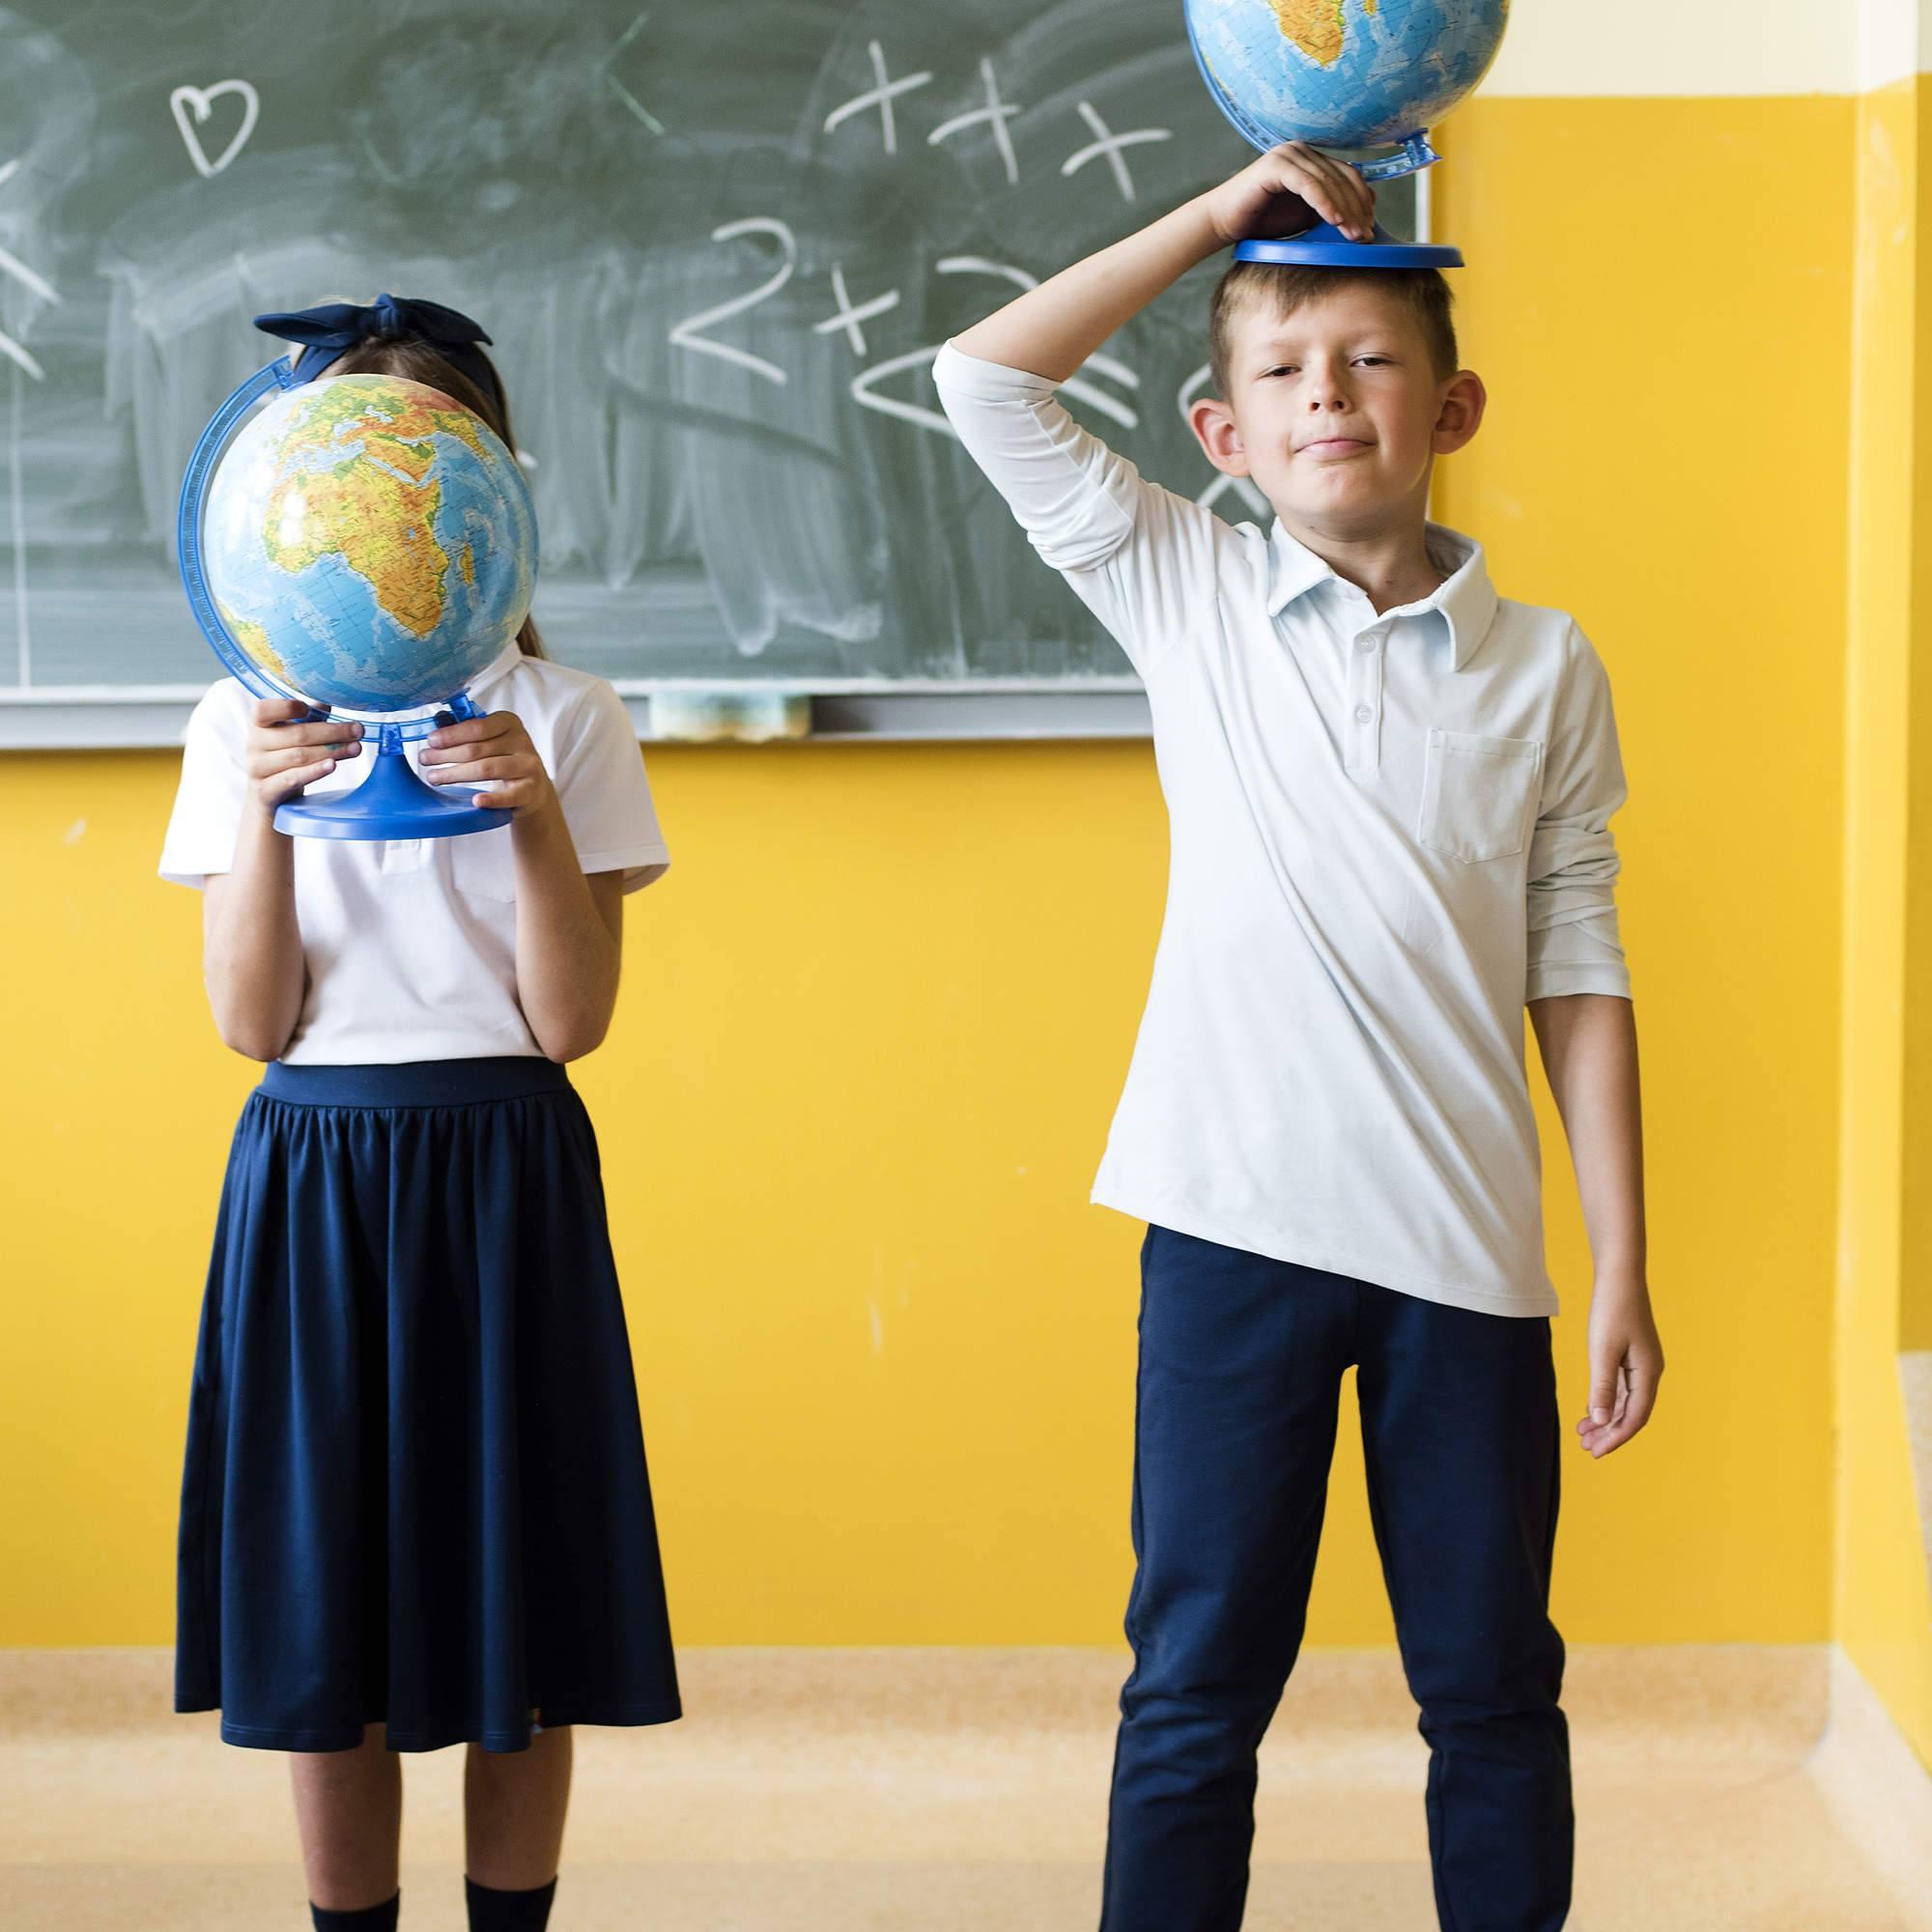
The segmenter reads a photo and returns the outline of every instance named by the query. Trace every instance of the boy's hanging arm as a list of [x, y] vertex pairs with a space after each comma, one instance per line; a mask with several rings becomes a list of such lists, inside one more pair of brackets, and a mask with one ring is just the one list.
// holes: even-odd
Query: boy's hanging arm
[[1592, 1254], [1594, 1278], [1588, 1338], [1590, 1376], [1589, 1414], [1576, 1425], [1584, 1447], [1597, 1460], [1622, 1446], [1645, 1426], [1654, 1406], [1664, 1361], [1648, 1292], [1637, 1044], [1632, 1002], [1610, 994], [1579, 993], [1531, 1000], [1528, 1011], [1570, 1148]]
[[1304, 144], [1291, 143], [1271, 150], [1230, 180], [1026, 292], [954, 339], [961, 353], [1059, 383], [1070, 378], [1111, 335], [1191, 268], [1246, 236], [1289, 236], [1325, 218], [1356, 240], [1369, 240], [1374, 224], [1374, 190], [1352, 167]]

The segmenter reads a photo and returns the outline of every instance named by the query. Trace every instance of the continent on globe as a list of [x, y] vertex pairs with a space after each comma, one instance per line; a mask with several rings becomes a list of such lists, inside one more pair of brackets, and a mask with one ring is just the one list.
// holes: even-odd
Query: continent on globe
[[[362, 391], [319, 395], [317, 408], [283, 446], [288, 456], [316, 456], [333, 466], [320, 474], [304, 470], [278, 484], [270, 498], [264, 536], [271, 562], [294, 574], [333, 553], [370, 583], [380, 607], [420, 638], [429, 636], [443, 618], [442, 585], [449, 560], [433, 534], [441, 495], [439, 483], [422, 483], [436, 463], [435, 436], [453, 433], [485, 457], [474, 419], [452, 399], [439, 396], [445, 410], [410, 398], [399, 408], [387, 397], [374, 400]], [[466, 545], [463, 576], [474, 582]], [[336, 445], [355, 440], [336, 459]]]
[[1325, 67], [1331, 67], [1341, 58], [1346, 39], [1345, 0], [1271, 0], [1284, 36], [1312, 59]]
[[326, 555], [336, 554], [370, 585], [379, 606], [418, 637], [427, 637], [440, 622], [443, 610], [442, 582], [450, 559], [436, 542], [432, 526], [440, 504], [440, 485], [413, 485], [356, 456], [324, 476], [298, 475], [278, 485], [270, 499], [264, 536], [270, 561], [293, 575], [305, 571]]
[[287, 668], [275, 650], [267, 629], [243, 617], [225, 605], [218, 605], [217, 609], [223, 621], [252, 659], [285, 684], [290, 681]]

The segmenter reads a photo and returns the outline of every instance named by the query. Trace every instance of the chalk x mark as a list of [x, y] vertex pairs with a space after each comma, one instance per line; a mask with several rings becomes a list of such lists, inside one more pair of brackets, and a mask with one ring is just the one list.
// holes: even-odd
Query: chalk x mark
[[648, 17], [648, 13], [639, 13], [600, 64], [605, 78], [631, 113], [642, 123], [653, 134], [663, 136], [668, 129], [610, 70], [611, 66], [643, 28]]
[[1096, 139], [1069, 156], [1061, 168], [1062, 177], [1067, 177], [1095, 158], [1106, 157], [1122, 198], [1130, 202], [1135, 199], [1134, 184], [1122, 151], [1129, 146], [1167, 141], [1172, 138], [1172, 130], [1165, 128], [1145, 128], [1115, 134], [1089, 101], [1081, 100], [1078, 110]]
[[[193, 163], [204, 179], [211, 179], [224, 170], [242, 150], [254, 130], [259, 115], [259, 94], [250, 82], [233, 77], [205, 90], [189, 85], [177, 86], [170, 95], [170, 108]], [[230, 92], [242, 97], [244, 116], [241, 128], [218, 157], [211, 164], [195, 128], [209, 121], [214, 99]], [[192, 112], [193, 122], [189, 121], [186, 109]]]
[[986, 105], [953, 117], [943, 123], [927, 136], [928, 145], [937, 145], [956, 134], [983, 123], [989, 124], [1009, 184], [1016, 185], [1018, 181], [1017, 160], [1006, 121], [1021, 111], [1020, 106], [1004, 103], [1000, 100], [991, 60], [982, 56], [980, 67], [986, 97]]
[[893, 81], [889, 77], [881, 42], [874, 40], [868, 43], [868, 51], [876, 84], [873, 88], [842, 103], [828, 114], [823, 125], [823, 132], [829, 133], [847, 118], [876, 105], [880, 113], [884, 150], [889, 156], [896, 153], [895, 124], [893, 103], [895, 98], [929, 83], [934, 75], [927, 70]]
[[851, 303], [840, 265], [835, 264], [830, 274], [838, 307], [836, 312], [813, 325], [813, 333], [825, 334], [841, 327], [845, 331], [854, 354], [864, 355], [868, 348], [861, 324], [897, 306], [901, 293], [895, 288], [856, 307]]
[[757, 304], [781, 288], [790, 278], [796, 267], [797, 247], [793, 232], [784, 222], [766, 217], [750, 217], [719, 226], [710, 236], [713, 242], [727, 241], [746, 234], [770, 234], [779, 240], [784, 255], [778, 270], [757, 288], [675, 324], [668, 332], [672, 345], [714, 356], [753, 373], [781, 386], [787, 384], [787, 374], [781, 367], [750, 352], [701, 336], [699, 330]]

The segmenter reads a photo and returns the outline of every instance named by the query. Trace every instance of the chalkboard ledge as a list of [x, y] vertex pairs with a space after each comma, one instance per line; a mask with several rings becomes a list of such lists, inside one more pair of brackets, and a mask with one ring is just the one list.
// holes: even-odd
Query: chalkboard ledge
[[[794, 693], [809, 703], [809, 728], [780, 742], [802, 743], [1124, 739], [1149, 737], [1151, 724], [1145, 693], [1132, 678], [1103, 678], [1050, 685], [1023, 684], [849, 686]], [[179, 745], [199, 687], [156, 686], [95, 690], [84, 687], [47, 687], [26, 692], [0, 690], [0, 752], [154, 748]], [[654, 727], [652, 687], [639, 681], [616, 681], [641, 742], [738, 742], [721, 737], [673, 737]]]

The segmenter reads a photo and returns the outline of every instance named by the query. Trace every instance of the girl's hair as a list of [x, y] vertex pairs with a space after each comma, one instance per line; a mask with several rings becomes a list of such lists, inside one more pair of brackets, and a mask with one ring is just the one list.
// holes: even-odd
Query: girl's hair
[[[371, 339], [355, 344], [328, 365], [328, 375], [386, 374], [444, 391], [485, 422], [516, 458], [517, 447], [499, 373], [478, 346], [473, 351], [497, 379], [496, 395], [486, 395], [471, 380], [437, 352], [434, 346], [417, 338], [393, 341]], [[524, 654], [541, 659], [548, 656], [533, 619], [526, 617], [517, 639]]]

